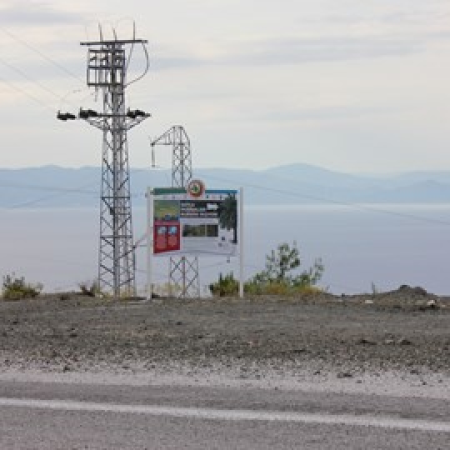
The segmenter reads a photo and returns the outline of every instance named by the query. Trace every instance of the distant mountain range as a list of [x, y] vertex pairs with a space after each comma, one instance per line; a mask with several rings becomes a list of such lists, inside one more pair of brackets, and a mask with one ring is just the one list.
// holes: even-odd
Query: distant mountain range
[[[195, 177], [203, 180], [208, 188], [213, 189], [225, 188], [229, 189], [244, 188], [246, 204], [313, 204], [398, 203], [402, 204], [423, 203], [431, 204], [450, 203], [450, 171], [419, 171], [388, 175], [357, 175], [333, 171], [305, 164], [291, 164], [264, 170], [214, 168], [195, 170]], [[99, 203], [101, 172], [99, 167], [66, 168], [55, 166], [15, 169], [0, 169], [0, 207], [7, 208], [71, 207], [97, 207]], [[171, 173], [167, 170], [145, 169], [132, 169], [131, 174], [132, 205], [141, 206], [145, 205], [145, 194], [147, 187], [163, 187], [171, 185]]]

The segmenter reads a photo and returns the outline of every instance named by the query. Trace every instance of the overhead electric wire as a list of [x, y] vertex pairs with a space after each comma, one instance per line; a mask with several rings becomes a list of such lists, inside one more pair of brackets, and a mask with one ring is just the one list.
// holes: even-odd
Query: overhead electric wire
[[[426, 222], [450, 226], [450, 221], [436, 219], [432, 219], [412, 214], [393, 211], [372, 206], [365, 204], [356, 203], [341, 201], [323, 197], [304, 194], [295, 191], [283, 189], [270, 188], [266, 186], [248, 183], [239, 183], [244, 187], [249, 188], [286, 195], [291, 197], [319, 201], [322, 205], [330, 204], [338, 206], [344, 206], [365, 211], [401, 217], [418, 221]], [[236, 184], [236, 180], [231, 180], [226, 178], [208, 175], [206, 179], [214, 180]], [[281, 181], [288, 181], [289, 178], [265, 175], [270, 178], [275, 178]], [[165, 170], [170, 170], [167, 166]]]
[[[26, 96], [31, 99], [35, 102], [42, 106], [54, 112], [58, 109], [55, 106], [51, 105], [34, 95], [29, 93], [26, 89], [20, 88], [14, 83], [0, 76], [0, 82], [4, 83], [14, 90]], [[65, 101], [65, 98], [67, 94], [64, 96], [57, 94], [52, 90], [48, 88], [44, 85], [31, 78], [27, 75], [20, 69], [5, 61], [0, 58], [0, 62], [4, 65], [22, 76], [26, 80], [37, 85], [43, 90], [50, 94], [54, 97], [61, 101]]]
[[20, 75], [25, 79], [35, 84], [43, 90], [60, 100], [63, 98], [50, 89], [45, 86], [41, 83], [30, 77], [24, 72], [11, 64], [0, 58], [0, 63], [1, 63], [7, 67], [14, 71]]
[[[1, 31], [12, 39], [18, 42], [25, 47], [38, 55], [47, 62], [74, 78], [85, 86], [85, 81], [62, 65], [58, 63], [41, 51], [3, 27], [0, 27], [0, 31]], [[73, 103], [67, 100], [67, 94], [63, 95], [62, 96], [30, 76], [22, 70], [12, 63], [0, 58], [0, 62], [7, 67], [15, 72], [28, 81], [35, 84], [41, 89], [57, 99], [61, 102], [65, 101], [71, 103]], [[35, 102], [53, 111], [59, 109], [44, 102], [36, 96], [31, 94], [24, 89], [16, 86], [11, 82], [1, 77], [0, 80], [11, 88], [30, 98]], [[126, 85], [128, 86], [140, 80], [148, 73], [149, 67], [149, 56], [145, 45], [142, 43], [145, 56], [146, 64], [143, 73]], [[128, 57], [127, 66], [128, 67], [131, 57], [131, 53]], [[135, 25], [133, 25], [133, 36], [135, 36]], [[77, 89], [70, 91], [70, 93], [78, 91]], [[80, 105], [72, 105], [76, 108]]]
[[41, 197], [33, 199], [5, 207], [7, 209], [16, 209], [23, 208], [27, 206], [32, 206], [47, 200], [61, 196], [67, 194], [75, 193], [79, 194], [96, 195], [99, 193], [96, 191], [92, 191], [84, 189], [98, 184], [93, 182], [79, 187], [71, 188], [65, 188], [55, 187], [36, 185], [26, 185], [8, 182], [0, 181], [0, 186], [7, 187], [12, 187], [18, 189], [31, 189], [34, 191], [38, 190], [49, 191], [53, 191], [53, 193], [46, 196]]
[[6, 187], [10, 187], [22, 189], [27, 189], [49, 191], [67, 192], [82, 193], [91, 194], [96, 191], [89, 191], [84, 189], [85, 187], [89, 187], [93, 185], [93, 183], [76, 188], [63, 188], [54, 186], [50, 186], [35, 184], [25, 184], [10, 182], [5, 182], [0, 180], [0, 186]]
[[133, 27], [132, 40], [133, 42], [130, 49], [128, 56], [127, 61], [125, 65], [125, 72], [128, 73], [130, 62], [131, 64], [131, 61], [134, 49], [134, 42], [136, 38], [136, 30], [135, 23], [133, 20]]
[[35, 53], [48, 62], [67, 74], [74, 78], [78, 81], [84, 84], [84, 80], [79, 77], [79, 76], [75, 74], [59, 63], [55, 61], [39, 50], [14, 34], [9, 31], [3, 27], [0, 27], [0, 31], [1, 31], [10, 37]]
[[[309, 195], [283, 189], [270, 188], [265, 186], [247, 183], [243, 183], [243, 187], [247, 187], [259, 190], [281, 194], [287, 196], [318, 201], [322, 204], [331, 204], [339, 206], [345, 206], [365, 211], [389, 215], [401, 217], [417, 221], [420, 221], [450, 226], [450, 221], [448, 221], [437, 219], [432, 219], [421, 216], [417, 216], [413, 214], [398, 212], [371, 206], [366, 204], [355, 203], [335, 200], [318, 196]], [[208, 176], [209, 179], [220, 181], [231, 182], [236, 183], [236, 181], [214, 176]], [[279, 177], [275, 177], [282, 181], [283, 179]], [[270, 178], [274, 178], [269, 175], [267, 176]]]
[[[0, 31], [1, 31], [38, 55], [47, 62], [74, 78], [84, 86], [85, 80], [74, 74], [63, 66], [52, 59], [39, 50], [34, 47], [24, 40], [19, 38], [8, 30], [0, 26]], [[73, 103], [67, 100], [67, 94], [61, 95], [28, 75], [22, 70], [15, 65], [9, 62], [4, 59], [0, 59], [0, 62], [7, 67], [15, 72], [28, 81], [35, 84], [41, 89], [57, 99], [61, 102], [65, 101], [71, 103]], [[9, 81], [1, 77], [1, 81], [8, 85], [17, 91], [31, 98], [38, 103], [55, 112], [58, 108], [49, 105], [28, 92], [24, 88], [19, 88]], [[79, 90], [78, 89], [70, 90], [70, 94]], [[77, 108], [79, 105], [72, 105]]]
[[7, 85], [12, 89], [20, 93], [21, 94], [26, 96], [31, 99], [36, 103], [54, 112], [55, 108], [44, 102], [40, 99], [21, 88], [20, 88], [13, 83], [1, 77], [0, 78], [0, 82], [1, 82]]
[[142, 45], [144, 53], [146, 60], [146, 65], [144, 70], [143, 73], [125, 85], [128, 87], [134, 83], [135, 83], [144, 78], [147, 73], [148, 73], [150, 65], [148, 51], [145, 45], [145, 44], [142, 43]]
[[[36, 85], [41, 89], [51, 95], [62, 103], [63, 102], [71, 103], [76, 109], [79, 106], [74, 104], [69, 100], [67, 98], [67, 96], [75, 92], [79, 92], [81, 90], [76, 89], [69, 92], [64, 95], [57, 94], [57, 93], [43, 84], [28, 76], [25, 72], [8, 62], [0, 58], [0, 63], [17, 73], [22, 77], [28, 81]], [[0, 78], [1, 81], [7, 84], [14, 89], [33, 99], [36, 102], [55, 112], [58, 108], [49, 105], [26, 91], [22, 88], [18, 88], [12, 83], [4, 78]]]
[[[398, 212], [355, 203], [340, 201], [335, 200], [318, 196], [308, 195], [282, 189], [269, 188], [265, 186], [246, 183], [243, 186], [255, 189], [277, 193], [284, 195], [318, 201], [325, 204], [332, 204], [342, 206], [348, 206], [357, 209], [416, 220], [447, 225], [450, 225], [450, 222], [437, 219], [431, 219], [407, 213]], [[38, 55], [46, 61], [77, 80], [84, 84], [85, 81], [62, 65], [58, 63], [36, 48], [24, 40], [20, 38], [4, 27], [0, 27], [0, 31]], [[43, 90], [61, 101], [65, 101], [65, 96], [61, 96], [37, 81], [30, 77], [20, 69], [9, 63], [4, 60], [0, 59], [0, 62], [29, 81], [37, 85]], [[54, 111], [55, 109], [25, 90], [16, 86], [16, 85], [0, 76], [0, 81], [6, 84], [13, 89], [22, 94], [28, 97], [40, 105], [50, 110]], [[144, 52], [146, 57], [146, 66], [142, 75], [131, 81], [128, 86], [144, 77], [148, 71], [149, 67], [149, 56], [145, 45], [143, 45]], [[209, 176], [209, 178], [221, 181], [234, 182], [234, 180], [229, 180], [222, 178]], [[133, 40], [136, 34], [134, 21], [133, 24]], [[127, 68], [131, 58], [132, 48], [127, 63]]]

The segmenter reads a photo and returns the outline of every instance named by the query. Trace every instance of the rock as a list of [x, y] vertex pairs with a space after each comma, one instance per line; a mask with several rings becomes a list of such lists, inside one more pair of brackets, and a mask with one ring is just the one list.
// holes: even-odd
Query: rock
[[397, 341], [398, 346], [399, 345], [408, 346], [410, 345], [413, 345], [413, 343], [409, 340], [405, 338], [402, 338]]
[[401, 292], [408, 294], [413, 294], [421, 296], [427, 296], [428, 292], [423, 288], [419, 286], [413, 287], [412, 287], [408, 285], [401, 285], [398, 290]]
[[364, 345], [377, 345], [377, 343], [376, 342], [366, 338], [362, 338], [357, 341], [357, 344]]
[[439, 306], [436, 301], [435, 299], [433, 299], [429, 300], [426, 304], [427, 308], [432, 309], [437, 309]]
[[348, 378], [353, 378], [353, 374], [349, 372], [340, 372], [337, 374], [337, 378], [341, 379]]
[[428, 294], [428, 292], [423, 288], [419, 286], [418, 287], [414, 287], [413, 290], [415, 294], [423, 296], [427, 296]]

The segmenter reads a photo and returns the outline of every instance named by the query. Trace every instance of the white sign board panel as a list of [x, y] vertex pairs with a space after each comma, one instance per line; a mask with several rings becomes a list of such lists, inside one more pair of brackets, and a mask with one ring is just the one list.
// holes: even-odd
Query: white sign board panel
[[234, 190], [205, 190], [194, 196], [185, 189], [175, 188], [156, 188], [151, 191], [152, 201], [153, 243], [153, 252], [155, 256], [180, 254], [201, 255], [214, 255], [237, 256], [239, 252], [239, 209], [238, 204], [239, 200], [238, 191]]

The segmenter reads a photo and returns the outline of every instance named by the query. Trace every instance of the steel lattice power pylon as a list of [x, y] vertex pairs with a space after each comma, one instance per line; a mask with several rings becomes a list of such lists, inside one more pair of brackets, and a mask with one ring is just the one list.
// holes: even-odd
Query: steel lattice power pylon
[[[161, 136], [151, 142], [151, 146], [160, 145], [168, 145], [172, 147], [172, 187], [176, 187], [185, 188], [191, 179], [193, 174], [192, 167], [192, 158], [189, 138], [185, 130], [182, 126], [173, 126]], [[169, 271], [169, 285], [180, 287], [179, 296], [184, 298], [189, 297], [200, 297], [199, 274], [198, 257], [190, 258], [184, 256], [177, 258], [171, 257]]]
[[185, 130], [182, 126], [174, 126], [151, 142], [151, 146], [160, 145], [167, 145], [172, 147], [172, 187], [180, 187], [184, 188], [191, 179], [193, 174], [192, 167], [192, 158], [189, 138]]
[[102, 291], [113, 291], [115, 296], [135, 294], [135, 261], [133, 240], [129, 161], [127, 132], [150, 115], [140, 110], [127, 110], [125, 103], [125, 92], [127, 85], [127, 70], [134, 45], [142, 45], [148, 62], [148, 57], [145, 48], [147, 41], [134, 39], [128, 40], [102, 40], [80, 43], [88, 47], [87, 84], [103, 94], [103, 109], [101, 113], [89, 109], [80, 111], [79, 117], [103, 132], [101, 183], [99, 267], [99, 284]]

